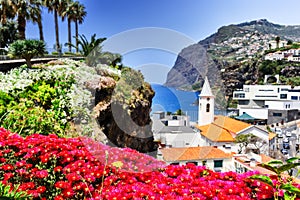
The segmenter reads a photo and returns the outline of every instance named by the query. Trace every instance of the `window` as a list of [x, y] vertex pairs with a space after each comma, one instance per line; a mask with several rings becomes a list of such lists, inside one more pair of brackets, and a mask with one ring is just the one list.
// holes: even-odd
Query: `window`
[[[271, 89], [259, 89], [259, 91], [269, 92], [273, 92], [275, 90]], [[279, 92], [279, 87], [278, 90]]]
[[236, 98], [245, 98], [245, 93], [235, 93], [234, 96]]
[[282, 113], [273, 113], [273, 116], [276, 117], [281, 117], [282, 115]]
[[206, 106], [206, 112], [210, 112], [210, 105], [209, 102]]
[[202, 166], [206, 166], [207, 161], [205, 160], [202, 161]]
[[170, 165], [179, 165], [179, 162], [173, 162], [175, 163], [170, 163]]
[[214, 168], [222, 168], [223, 166], [223, 160], [214, 160]]
[[291, 100], [298, 100], [298, 96], [291, 96]]
[[280, 94], [280, 99], [287, 99], [287, 94]]
[[197, 167], [198, 163], [199, 162], [189, 162], [185, 163], [187, 164], [191, 163], [189, 164], [195, 164]]

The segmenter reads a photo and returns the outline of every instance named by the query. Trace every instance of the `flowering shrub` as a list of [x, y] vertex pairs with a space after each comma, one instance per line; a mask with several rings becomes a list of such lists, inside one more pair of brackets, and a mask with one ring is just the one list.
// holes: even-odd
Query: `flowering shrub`
[[0, 73], [0, 126], [7, 128], [13, 132], [17, 132], [24, 136], [34, 133], [38, 133], [46, 135], [50, 133], [54, 133], [61, 136], [64, 136], [70, 125], [70, 121], [75, 119], [80, 120], [87, 118], [91, 104], [92, 93], [86, 89], [84, 85], [85, 81], [98, 76], [95, 70], [77, 61], [63, 60], [60, 65], [48, 66], [44, 65], [42, 69], [32, 69], [24, 68], [12, 69], [8, 74]]
[[[151, 157], [127, 148], [123, 149], [109, 147], [86, 138], [60, 138], [51, 134], [47, 136], [36, 134], [24, 138], [17, 134], [14, 134], [0, 127], [0, 180], [3, 184], [13, 186], [19, 185], [17, 191], [25, 191], [36, 199], [118, 199], [272, 199], [274, 192], [270, 185], [248, 178], [258, 172], [248, 172], [240, 175], [234, 172], [217, 173], [200, 166], [189, 164], [184, 166], [174, 165], [167, 166]], [[275, 184], [277, 176], [270, 176]]]

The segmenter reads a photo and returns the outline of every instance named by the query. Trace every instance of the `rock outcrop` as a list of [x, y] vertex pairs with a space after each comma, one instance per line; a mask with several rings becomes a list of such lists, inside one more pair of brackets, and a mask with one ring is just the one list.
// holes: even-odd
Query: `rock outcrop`
[[[243, 84], [251, 84], [256, 83], [264, 77], [259, 77], [259, 63], [263, 57], [264, 51], [269, 49], [270, 43], [274, 41], [277, 36], [282, 40], [287, 41], [300, 41], [299, 32], [300, 34], [300, 26], [289, 26], [274, 24], [263, 19], [248, 22], [224, 26], [218, 29], [218, 31], [207, 38], [185, 48], [180, 52], [172, 69], [169, 71], [165, 85], [179, 89], [190, 90], [199, 90], [203, 83], [204, 77], [207, 76], [210, 81], [212, 87], [223, 88], [226, 97], [231, 97], [233, 90], [241, 88]], [[297, 74], [290, 70], [292, 68], [287, 68], [283, 70], [281, 75], [288, 75]]]
[[116, 81], [110, 77], [101, 77], [97, 84], [92, 83], [88, 84], [95, 90], [95, 106], [94, 110], [97, 116], [97, 121], [104, 134], [105, 134], [108, 140], [109, 144], [121, 147], [128, 147], [144, 153], [155, 152], [157, 149], [157, 145], [153, 140], [153, 135], [151, 129], [151, 124], [150, 113], [152, 100], [154, 93], [150, 85], [144, 82], [136, 88], [133, 88], [130, 92], [130, 97], [125, 98], [126, 94], [124, 94], [121, 88], [124, 88], [124, 93], [126, 92], [128, 85], [125, 84], [117, 85], [122, 82]]

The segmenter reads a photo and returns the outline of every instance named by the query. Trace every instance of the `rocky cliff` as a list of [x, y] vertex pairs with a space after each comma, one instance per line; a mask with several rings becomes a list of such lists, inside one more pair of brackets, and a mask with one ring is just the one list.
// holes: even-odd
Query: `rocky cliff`
[[[128, 68], [118, 79], [107, 76], [102, 76], [97, 84], [90, 84], [95, 92], [95, 106], [94, 110], [96, 113], [98, 123], [103, 132], [106, 136], [110, 144], [120, 147], [129, 147], [144, 153], [157, 151], [157, 146], [153, 139], [153, 135], [151, 129], [150, 111], [154, 92], [149, 84], [144, 82], [141, 74], [140, 73]], [[138, 77], [134, 81], [132, 77]]]
[[[211, 84], [216, 90], [221, 89], [227, 97], [231, 97], [233, 89], [241, 88], [243, 84], [251, 84], [256, 83], [260, 77], [259, 67], [265, 50], [268, 50], [270, 43], [274, 41], [276, 37], [280, 37], [280, 40], [300, 41], [300, 26], [289, 26], [274, 24], [264, 19], [233, 25], [224, 26], [218, 29], [218, 31], [205, 39], [185, 48], [180, 52], [172, 69], [169, 71], [165, 85], [168, 86], [188, 90], [199, 90], [205, 76], [208, 76]], [[289, 74], [286, 70], [292, 68], [286, 68], [284, 73]]]

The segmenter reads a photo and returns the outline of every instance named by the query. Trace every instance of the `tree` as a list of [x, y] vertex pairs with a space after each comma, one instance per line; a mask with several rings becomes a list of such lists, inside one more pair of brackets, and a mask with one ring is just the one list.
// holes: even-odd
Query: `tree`
[[56, 41], [56, 49], [57, 51], [61, 51], [61, 49], [59, 39], [59, 31], [58, 20], [58, 16], [62, 14], [65, 8], [66, 4], [70, 3], [69, 2], [69, 0], [43, 0], [44, 4], [48, 9], [48, 12], [53, 12], [54, 14], [55, 31]]
[[293, 41], [292, 40], [288, 40], [287, 43], [287, 45], [292, 45], [293, 43]]
[[78, 24], [82, 24], [86, 15], [87, 14], [85, 10], [85, 6], [82, 4], [81, 4], [77, 1], [76, 1], [73, 6], [74, 6], [74, 9], [77, 17], [75, 19], [75, 30], [76, 46], [76, 51], [78, 54], [78, 47], [79, 43], [78, 39], [79, 35], [78, 28]]
[[12, 2], [13, 1], [7, 0], [1, 0], [0, 6], [1, 6], [0, 12], [1, 20], [1, 24], [4, 25], [6, 24], [8, 18], [9, 19], [13, 19], [15, 17], [15, 13], [13, 11], [12, 4], [11, 6]]
[[22, 58], [26, 60], [26, 62], [27, 66], [31, 68], [32, 64], [31, 63], [31, 59], [36, 56], [43, 56], [46, 52], [45, 42], [38, 40], [18, 40], [14, 42], [9, 46], [9, 53], [8, 55], [13, 58]]
[[[78, 44], [81, 46], [80, 51], [84, 56], [88, 56], [92, 51], [93, 50], [96, 48], [97, 52], [101, 52], [102, 47], [101, 46], [100, 44], [107, 39], [105, 38], [96, 38], [96, 34], [93, 34], [90, 41], [89, 42], [84, 34], [80, 35], [79, 34], [79, 38], [74, 37], [78, 40]], [[70, 45], [74, 47], [77, 47], [72, 44], [66, 43], [66, 45]]]
[[25, 34], [26, 28], [26, 19], [28, 18], [28, 14], [27, 9], [29, 5], [28, 6], [27, 0], [15, 0], [10, 2], [13, 2], [11, 3], [13, 10], [17, 15], [17, 22], [18, 26], [17, 27], [18, 31], [18, 35], [19, 39], [24, 39], [26, 38]]
[[251, 133], [247, 134], [241, 134], [236, 136], [235, 139], [235, 143], [239, 144], [239, 148], [238, 152], [241, 153], [245, 151], [248, 151], [249, 149], [250, 143], [252, 146], [253, 144], [255, 148], [251, 150], [255, 151], [255, 153], [260, 153], [262, 151], [262, 147], [266, 145], [266, 142], [262, 139], [256, 136]]
[[67, 18], [68, 28], [68, 44], [69, 52], [73, 51], [72, 50], [71, 47], [72, 49], [72, 42], [71, 38], [72, 40], [71, 27], [71, 22], [74, 21], [74, 23], [77, 17], [77, 13], [75, 9], [76, 9], [76, 3], [78, 2], [70, 2], [72, 3], [68, 5], [62, 14], [62, 19], [64, 20], [65, 16]]
[[44, 41], [43, 29], [42, 18], [42, 9], [41, 11], [42, 4], [41, 0], [29, 0], [30, 4], [29, 9], [28, 7], [29, 16], [30, 20], [34, 23], [38, 23], [39, 33], [40, 40]]
[[0, 48], [4, 48], [9, 47], [7, 46], [16, 40], [17, 40], [17, 25], [15, 21], [9, 20], [4, 24], [1, 24], [0, 27]]
[[276, 43], [276, 48], [279, 48], [280, 37], [278, 35], [275, 39]]

